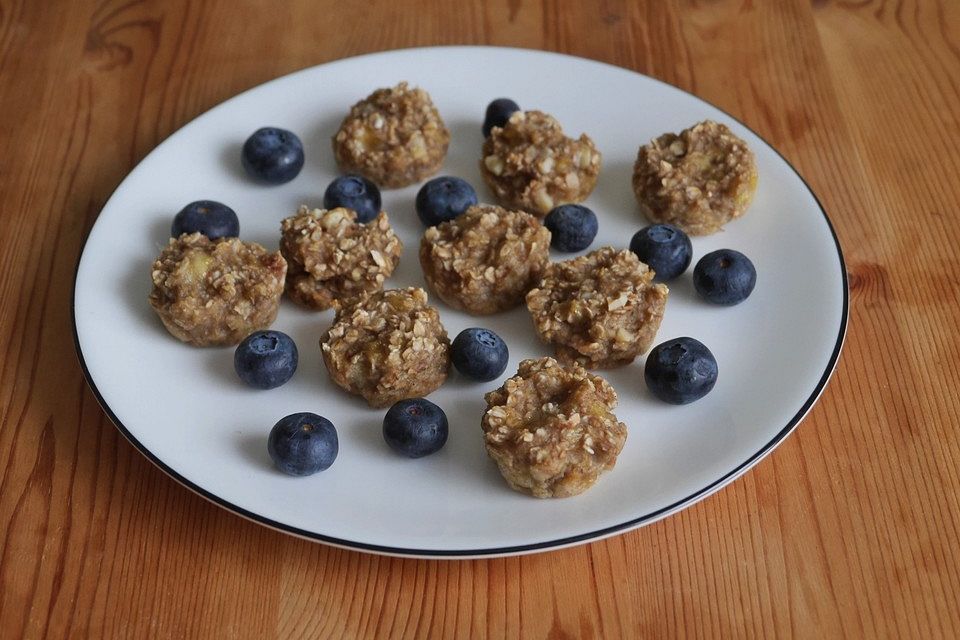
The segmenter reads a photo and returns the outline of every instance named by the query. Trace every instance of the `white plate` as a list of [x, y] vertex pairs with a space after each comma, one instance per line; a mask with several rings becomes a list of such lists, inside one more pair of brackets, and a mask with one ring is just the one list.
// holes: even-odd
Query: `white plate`
[[[730, 116], [684, 91], [628, 70], [553, 53], [496, 48], [456, 47], [401, 50], [352, 58], [300, 71], [243, 93], [200, 116], [164, 141], [129, 174], [103, 209], [87, 241], [76, 276], [74, 316], [77, 347], [89, 381], [106, 412], [139, 450], [175, 479], [227, 509], [283, 531], [337, 545], [382, 553], [430, 557], [508, 555], [577, 544], [646, 524], [689, 505], [725, 485], [769, 453], [803, 418], [823, 389], [837, 361], [846, 326], [847, 288], [841, 252], [825, 213], [804, 181], [774, 149]], [[328, 141], [351, 104], [373, 90], [404, 80], [428, 89], [453, 135], [443, 173], [465, 177], [489, 201], [478, 172], [482, 111], [492, 98], [509, 95], [525, 108], [540, 108], [557, 116], [570, 136], [588, 132], [604, 155], [598, 188], [586, 202], [601, 218], [595, 245], [626, 247], [632, 234], [645, 224], [631, 193], [630, 174], [638, 145], [663, 132], [677, 131], [707, 117], [729, 124], [756, 152], [760, 178], [758, 194], [748, 214], [714, 236], [693, 239], [694, 261], [712, 249], [732, 247], [750, 255], [758, 270], [758, 285], [747, 302], [732, 308], [716, 308], [696, 299], [689, 271], [673, 283], [658, 341], [689, 334], [707, 344], [719, 360], [719, 381], [710, 395], [688, 406], [668, 406], [649, 396], [642, 379], [643, 357], [628, 367], [602, 372], [620, 395], [619, 417], [629, 425], [629, 437], [616, 467], [585, 495], [561, 500], [537, 500], [509, 490], [483, 449], [480, 427], [484, 393], [502, 383], [471, 384], [455, 374], [430, 398], [446, 409], [452, 430], [446, 448], [429, 458], [409, 461], [392, 454], [381, 439], [382, 412], [335, 388], [327, 377], [316, 345], [333, 313], [310, 314], [284, 301], [275, 327], [294, 336], [301, 353], [300, 370], [286, 386], [265, 393], [245, 389], [232, 372], [232, 348], [196, 350], [169, 337], [148, 305], [150, 263], [166, 240], [172, 215], [188, 202], [205, 198], [226, 202], [239, 213], [243, 238], [277, 248], [280, 221], [302, 203], [320, 207], [324, 189], [337, 173]], [[307, 410], [329, 417], [338, 428], [341, 455], [329, 470], [308, 478], [288, 478], [273, 469], [265, 449], [268, 430], [282, 415]], [[263, 125], [284, 126], [302, 135], [308, 160], [299, 178], [279, 188], [254, 185], [241, 173], [238, 150], [248, 134]], [[551, 353], [537, 338], [524, 308], [491, 317], [471, 318], [436, 301], [451, 338], [468, 326], [489, 326], [505, 338], [511, 353], [508, 377], [522, 359]], [[416, 252], [422, 228], [412, 206], [418, 186], [384, 193], [384, 206], [407, 249], [389, 286], [423, 285]]]

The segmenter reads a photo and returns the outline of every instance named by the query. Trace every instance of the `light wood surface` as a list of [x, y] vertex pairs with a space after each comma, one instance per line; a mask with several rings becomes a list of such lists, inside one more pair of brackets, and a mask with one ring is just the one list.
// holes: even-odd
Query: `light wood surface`
[[[504, 0], [490, 3], [415, 0], [263, 2], [244, 1], [0, 0], [0, 636], [5, 638], [312, 637], [346, 638], [887, 637], [960, 637], [960, 331], [960, 3], [950, 0], [582, 2]], [[293, 539], [229, 514], [174, 483], [131, 447], [105, 417], [84, 382], [75, 357], [69, 310], [73, 272], [84, 237], [111, 191], [148, 151], [195, 115], [242, 90], [293, 70], [363, 52], [421, 45], [468, 43], [506, 45], [562, 51], [628, 67], [678, 85], [728, 110], [772, 142], [802, 173], [825, 204], [845, 249], [851, 288], [850, 328], [840, 364], [822, 399], [796, 433], [751, 472], [711, 498], [657, 524], [601, 542], [542, 555], [478, 561], [416, 561], [366, 555]]]

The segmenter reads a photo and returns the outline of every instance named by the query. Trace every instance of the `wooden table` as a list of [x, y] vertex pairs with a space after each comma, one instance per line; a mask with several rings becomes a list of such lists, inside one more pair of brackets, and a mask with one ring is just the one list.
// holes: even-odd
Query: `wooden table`
[[[592, 638], [689, 636], [960, 637], [960, 392], [960, 223], [960, 3], [951, 0], [596, 2], [378, 0], [369, 10], [334, 1], [281, 3], [96, 0], [0, 0], [0, 489], [0, 636], [16, 637], [458, 637]], [[197, 114], [238, 92], [289, 71], [363, 52], [420, 45], [458, 43], [509, 45], [563, 51], [632, 68], [687, 89], [731, 112], [777, 146], [810, 182], [835, 224], [847, 258], [852, 300], [847, 343], [833, 382], [800, 429], [754, 470], [718, 494], [662, 522], [598, 543], [535, 556], [477, 561], [418, 561], [372, 556], [293, 539], [226, 513], [170, 480], [130, 446], [103, 414], [83, 380], [74, 352], [69, 309], [73, 272], [84, 237], [111, 191], [150, 149]]]

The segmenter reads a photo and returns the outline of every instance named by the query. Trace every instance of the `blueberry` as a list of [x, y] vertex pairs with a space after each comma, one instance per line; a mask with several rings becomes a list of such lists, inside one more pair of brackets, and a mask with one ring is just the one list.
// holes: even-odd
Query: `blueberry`
[[502, 338], [491, 330], [482, 328], [469, 328], [460, 332], [452, 343], [451, 352], [451, 360], [458, 371], [464, 375], [479, 381], [488, 381], [496, 379], [505, 371], [509, 357], [509, 352], [506, 344]]
[[740, 303], [750, 295], [756, 284], [756, 270], [750, 259], [740, 252], [729, 249], [720, 249], [707, 254], [700, 259], [694, 268], [693, 281], [695, 288], [700, 295], [711, 303], [730, 306]]
[[493, 127], [503, 127], [509, 119], [512, 114], [520, 110], [518, 104], [512, 100], [507, 98], [499, 98], [494, 100], [487, 106], [483, 123], [482, 130], [484, 137], [488, 137]]
[[399, 454], [412, 458], [417, 458], [432, 454], [441, 449], [447, 441], [448, 433], [448, 422], [444, 411], [434, 403], [422, 398], [400, 400], [387, 411], [383, 421], [383, 437], [387, 444]]
[[634, 235], [630, 243], [630, 250], [634, 253], [655, 272], [654, 282], [664, 282], [674, 279], [685, 271], [690, 265], [692, 258], [692, 244], [687, 234], [677, 227], [667, 224], [655, 224], [643, 228]]
[[358, 222], [366, 223], [374, 219], [381, 210], [382, 201], [380, 191], [374, 183], [359, 175], [347, 175], [336, 178], [327, 188], [324, 194], [323, 205], [325, 209], [332, 209], [338, 207], [343, 207], [351, 209], [356, 212]]
[[595, 213], [585, 206], [574, 204], [565, 204], [553, 208], [544, 219], [544, 224], [551, 233], [551, 246], [561, 252], [576, 252], [587, 248], [593, 241], [598, 231], [598, 222]]
[[450, 176], [442, 176], [430, 180], [423, 185], [416, 196], [416, 213], [425, 226], [433, 226], [452, 219], [462, 214], [470, 207], [477, 204], [478, 200], [476, 192], [470, 184], [461, 178]]
[[287, 474], [297, 476], [306, 476], [328, 469], [338, 456], [339, 446], [336, 428], [328, 419], [312, 413], [304, 412], [289, 415], [283, 418], [274, 425], [268, 437], [268, 453], [279, 470]]
[[290, 181], [298, 175], [304, 164], [304, 149], [299, 137], [289, 131], [274, 127], [266, 127], [256, 130], [244, 143], [242, 151], [242, 164], [248, 175], [256, 179], [272, 184], [282, 184]]
[[700, 342], [690, 337], [680, 337], [660, 344], [652, 349], [646, 360], [644, 375], [647, 386], [654, 395], [665, 402], [680, 405], [689, 403], [701, 398], [711, 391], [717, 381], [718, 371], [717, 361], [708, 348]]
[[171, 228], [171, 236], [176, 238], [185, 233], [193, 233], [198, 232], [212, 240], [224, 237], [239, 237], [239, 221], [236, 213], [229, 207], [219, 202], [208, 200], [200, 200], [188, 204], [175, 215]]
[[255, 332], [246, 337], [236, 348], [234, 356], [234, 367], [238, 376], [249, 386], [260, 389], [271, 389], [281, 386], [292, 377], [298, 366], [298, 351], [294, 341], [286, 334], [278, 331], [267, 330]]

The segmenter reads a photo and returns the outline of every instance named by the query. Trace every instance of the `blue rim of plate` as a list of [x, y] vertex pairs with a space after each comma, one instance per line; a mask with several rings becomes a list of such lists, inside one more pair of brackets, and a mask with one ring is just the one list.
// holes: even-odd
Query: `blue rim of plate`
[[[718, 479], [686, 497], [661, 508], [621, 523], [584, 533], [557, 539], [521, 545], [473, 549], [442, 549], [438, 550], [396, 547], [364, 543], [325, 535], [291, 526], [250, 511], [221, 498], [184, 477], [163, 462], [136, 438], [119, 419], [103, 397], [88, 368], [81, 351], [76, 320], [76, 289], [79, 266], [96, 221], [90, 226], [77, 260], [70, 304], [72, 331], [76, 353], [84, 376], [101, 408], [127, 440], [143, 455], [167, 475], [195, 493], [221, 507], [254, 522], [291, 535], [343, 548], [378, 554], [408, 557], [458, 559], [517, 555], [562, 548], [600, 539], [652, 523], [699, 501], [729, 484], [756, 464], [769, 453], [796, 428], [815, 404], [827, 385], [837, 365], [846, 334], [849, 312], [849, 286], [845, 260], [835, 228], [816, 194], [796, 168], [769, 142], [740, 120], [719, 107], [685, 90], [653, 77], [606, 62], [558, 52], [509, 47], [466, 46], [415, 47], [369, 53], [327, 62], [317, 66], [369, 56], [386, 55], [400, 51], [435, 49], [490, 49], [545, 53], [613, 67], [631, 72], [677, 90], [719, 111], [748, 130], [770, 149], [793, 171], [816, 202], [834, 242], [840, 267], [843, 299], [837, 339], [823, 374], [807, 399], [786, 425], [758, 451]], [[310, 66], [279, 77], [306, 71]], [[253, 90], [267, 83], [262, 83], [248, 90]]]

